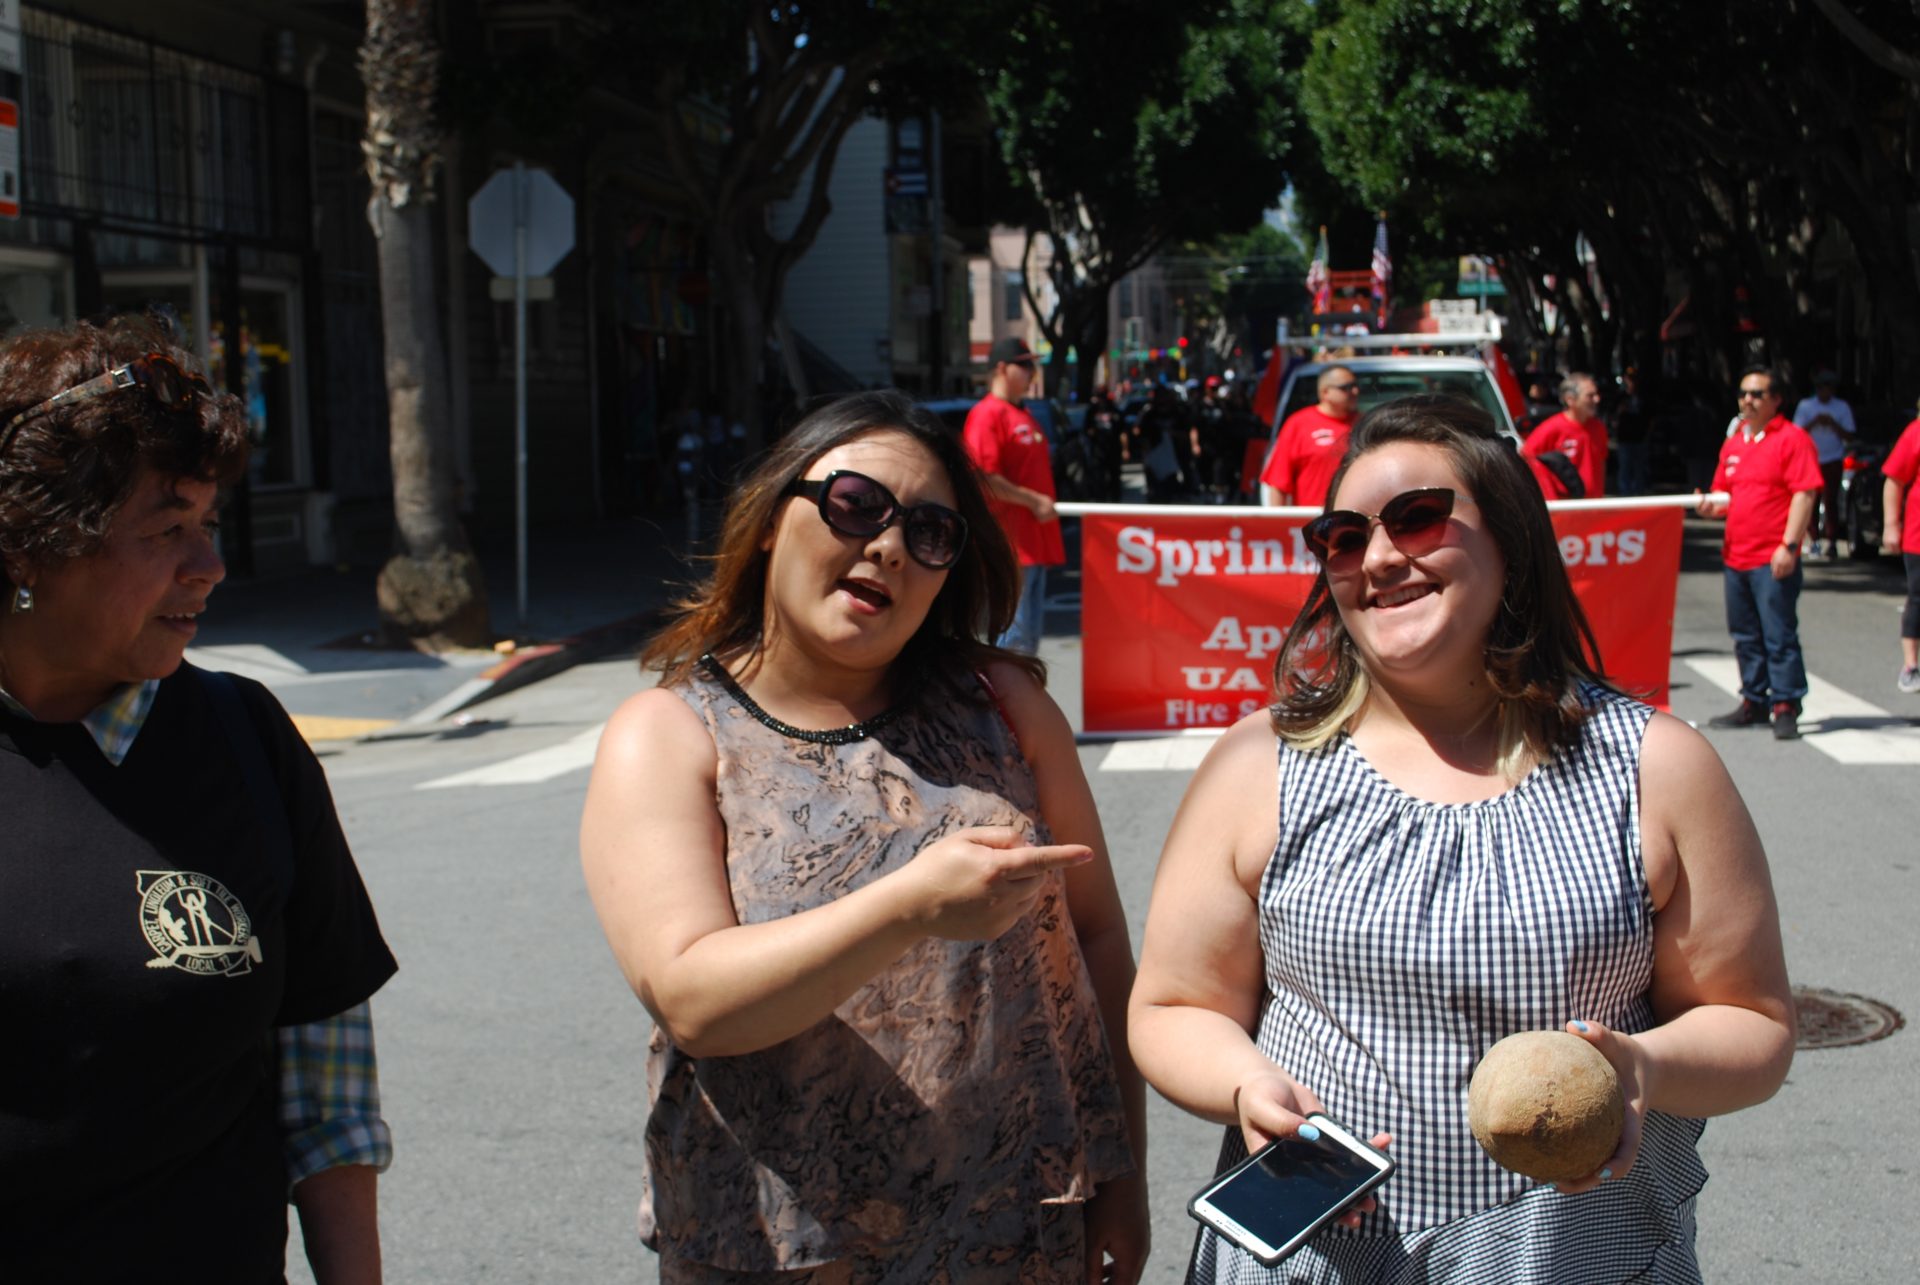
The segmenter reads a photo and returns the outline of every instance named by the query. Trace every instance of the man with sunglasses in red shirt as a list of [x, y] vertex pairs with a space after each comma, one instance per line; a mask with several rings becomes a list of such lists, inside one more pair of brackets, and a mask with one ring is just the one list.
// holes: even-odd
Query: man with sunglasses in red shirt
[[991, 366], [989, 393], [970, 410], [961, 435], [964, 448], [980, 472], [993, 511], [1018, 556], [1023, 572], [1021, 600], [1014, 622], [996, 642], [1001, 646], [1028, 654], [1036, 653], [1044, 627], [1044, 568], [1065, 562], [1064, 543], [1056, 510], [1050, 448], [1042, 430], [1022, 403], [1034, 377], [1036, 357], [1022, 338], [1010, 336], [994, 342], [989, 355]]
[[1331, 479], [1345, 453], [1351, 428], [1360, 409], [1359, 383], [1351, 369], [1335, 365], [1321, 371], [1316, 382], [1319, 404], [1296, 411], [1285, 420], [1261, 475], [1262, 502], [1269, 506], [1299, 505], [1323, 507]]
[[1815, 447], [1805, 431], [1779, 414], [1786, 390], [1770, 368], [1754, 366], [1740, 378], [1738, 425], [1722, 446], [1711, 489], [1730, 493], [1726, 504], [1702, 499], [1698, 511], [1705, 517], [1726, 517], [1723, 559], [1727, 620], [1741, 674], [1741, 703], [1734, 711], [1710, 719], [1710, 726], [1728, 728], [1771, 724], [1775, 739], [1797, 739], [1799, 715], [1808, 684], [1797, 628], [1797, 602], [1802, 582], [1800, 551], [1823, 482]]

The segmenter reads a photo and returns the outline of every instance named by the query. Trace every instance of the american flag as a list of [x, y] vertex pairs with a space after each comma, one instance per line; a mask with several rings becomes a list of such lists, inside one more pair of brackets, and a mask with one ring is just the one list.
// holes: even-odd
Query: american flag
[[1386, 222], [1383, 214], [1377, 222], [1376, 235], [1373, 246], [1371, 264], [1372, 280], [1371, 291], [1380, 323], [1384, 324], [1387, 311], [1389, 287], [1392, 273], [1391, 261], [1388, 249], [1388, 238]]
[[1307, 272], [1305, 284], [1312, 297], [1312, 305], [1314, 313], [1325, 313], [1331, 309], [1331, 291], [1328, 264], [1329, 256], [1326, 229], [1324, 225], [1320, 228], [1317, 246]]

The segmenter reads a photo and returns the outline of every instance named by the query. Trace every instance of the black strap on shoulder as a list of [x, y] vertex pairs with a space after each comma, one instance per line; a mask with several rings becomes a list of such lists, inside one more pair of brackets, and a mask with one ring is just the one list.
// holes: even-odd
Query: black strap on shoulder
[[263, 743], [229, 675], [188, 665], [210, 702], [239, 767], [250, 802], [254, 807], [271, 861], [282, 886], [291, 894], [295, 871], [292, 836], [281, 792], [268, 769]]

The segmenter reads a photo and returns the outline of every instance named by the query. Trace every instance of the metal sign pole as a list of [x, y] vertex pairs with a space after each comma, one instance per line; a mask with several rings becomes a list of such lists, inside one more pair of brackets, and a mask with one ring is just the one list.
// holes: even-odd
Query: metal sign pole
[[494, 173], [468, 201], [469, 245], [496, 274], [488, 294], [504, 301], [509, 278], [514, 309], [514, 468], [517, 607], [522, 631], [529, 627], [528, 582], [528, 372], [527, 307], [534, 285], [542, 286], [541, 298], [552, 298], [552, 282], [543, 278], [573, 247], [574, 202], [546, 171], [517, 162]]
[[527, 474], [527, 290], [528, 184], [524, 164], [516, 161], [514, 168], [514, 227], [515, 249], [514, 301], [515, 365], [515, 457], [517, 600], [519, 623], [524, 631], [528, 620]]

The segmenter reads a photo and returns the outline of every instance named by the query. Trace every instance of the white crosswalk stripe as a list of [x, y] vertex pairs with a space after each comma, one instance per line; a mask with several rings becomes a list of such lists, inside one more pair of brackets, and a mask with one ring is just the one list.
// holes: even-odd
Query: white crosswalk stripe
[[591, 766], [605, 724], [601, 723], [560, 744], [522, 754], [494, 763], [425, 782], [416, 786], [416, 790], [445, 789], [481, 786], [542, 783]]
[[[277, 691], [324, 683], [373, 680], [414, 675], [437, 671], [476, 672], [497, 663], [498, 658], [488, 653], [458, 653], [436, 658], [410, 653], [333, 653], [339, 665], [324, 664], [317, 669], [266, 644], [240, 643], [188, 648], [184, 658], [202, 669], [231, 673], [260, 682]], [[380, 655], [398, 662], [365, 667], [360, 663]]]
[[1218, 739], [1218, 734], [1145, 738], [1117, 741], [1111, 745], [1099, 764], [1099, 770], [1110, 772], [1135, 771], [1169, 771], [1190, 772], [1196, 769]]
[[[1805, 742], [1843, 765], [1920, 765], [1920, 728], [1910, 719], [1846, 692], [1814, 675], [1809, 675], [1809, 692], [1802, 705], [1801, 728]], [[1174, 771], [1189, 772], [1197, 767], [1217, 738], [1209, 735], [1186, 735], [1122, 740], [1110, 744], [1097, 769], [1106, 772]], [[1737, 699], [1739, 692], [1737, 661], [1729, 657], [1684, 658], [1684, 663], [1708, 683]], [[1920, 704], [1916, 704], [1913, 716], [1920, 717]]]
[[[1841, 763], [1851, 765], [1920, 765], [1920, 727], [1810, 674], [1808, 695], [1804, 701], [1801, 725], [1805, 742]], [[598, 724], [561, 743], [415, 785], [420, 790], [542, 783], [591, 766], [605, 724]], [[1106, 747], [1096, 769], [1105, 772], [1190, 772], [1197, 768], [1217, 739], [1217, 734], [1190, 733], [1182, 735], [1119, 740]], [[1739, 687], [1736, 661], [1726, 657], [1684, 658], [1684, 663], [1704, 680], [1737, 699]]]
[[287, 683], [308, 676], [310, 672], [305, 666], [270, 647], [260, 644], [230, 644], [222, 646], [189, 648], [184, 655], [189, 662], [203, 669], [233, 673], [265, 683]]
[[[539, 784], [591, 766], [605, 724], [599, 724], [564, 742], [417, 784], [415, 790], [436, 790], [519, 784]], [[1217, 733], [1121, 740], [1108, 746], [1097, 770], [1119, 772], [1158, 771], [1192, 772], [1217, 740]]]
[[[1920, 765], [1920, 726], [1809, 674], [1809, 693], [1802, 703], [1801, 730], [1806, 742], [1840, 763], [1851, 765]], [[1683, 662], [1706, 681], [1737, 699], [1740, 693], [1737, 661], [1730, 657], [1688, 657]]]

